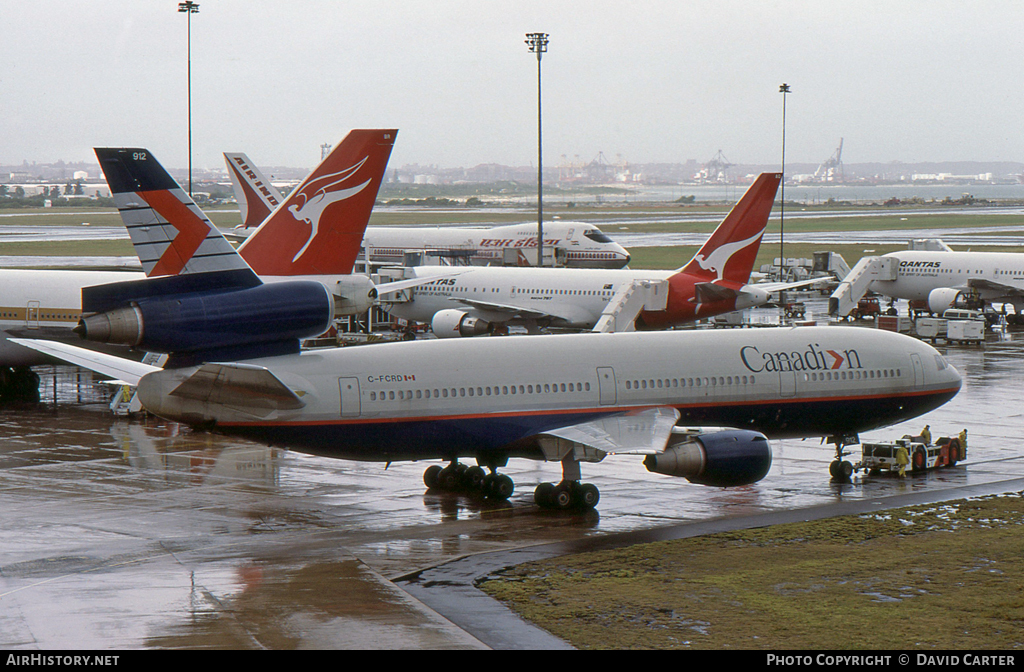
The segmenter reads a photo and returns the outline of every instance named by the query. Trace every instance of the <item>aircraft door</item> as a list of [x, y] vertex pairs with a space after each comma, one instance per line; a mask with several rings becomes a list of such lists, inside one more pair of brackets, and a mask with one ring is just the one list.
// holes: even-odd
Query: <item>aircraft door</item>
[[796, 372], [790, 371], [780, 372], [780, 395], [785, 398], [794, 397], [796, 393], [796, 386], [797, 382], [796, 377]]
[[597, 369], [600, 405], [614, 405], [616, 402], [616, 383], [614, 371], [612, 367], [598, 367]]
[[26, 327], [32, 329], [39, 329], [40, 311], [40, 302], [36, 300], [31, 300], [27, 303], [26, 316]]
[[914, 382], [914, 387], [919, 387], [923, 385], [925, 381], [924, 376], [924, 369], [920, 355], [914, 353], [910, 355], [913, 370]]
[[359, 382], [358, 378], [352, 377], [339, 378], [339, 382], [341, 414], [342, 418], [359, 416], [361, 412], [361, 399], [359, 389]]

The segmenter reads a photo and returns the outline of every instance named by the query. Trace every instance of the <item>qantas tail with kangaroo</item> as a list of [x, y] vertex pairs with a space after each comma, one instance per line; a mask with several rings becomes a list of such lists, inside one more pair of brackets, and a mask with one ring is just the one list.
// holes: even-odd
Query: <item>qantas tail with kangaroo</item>
[[262, 275], [345, 275], [352, 271], [398, 130], [385, 130], [353, 130], [296, 189], [291, 192], [239, 249], [242, 256], [256, 272]]
[[747, 285], [782, 176], [777, 173], [762, 173], [710, 237], [689, 262], [668, 279], [669, 289], [667, 311], [643, 312], [637, 321], [637, 329], [662, 329], [676, 324], [761, 304], [767, 301], [767, 293], [798, 285]]

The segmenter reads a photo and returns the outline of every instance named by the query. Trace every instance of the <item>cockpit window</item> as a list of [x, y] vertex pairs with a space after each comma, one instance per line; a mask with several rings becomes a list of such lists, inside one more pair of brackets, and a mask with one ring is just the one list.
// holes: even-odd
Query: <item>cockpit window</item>
[[613, 241], [605, 234], [598, 229], [591, 229], [584, 232], [585, 237], [600, 243], [612, 243]]
[[935, 355], [935, 358], [938, 371], [942, 371], [947, 367], [947, 363], [945, 359], [940, 355]]

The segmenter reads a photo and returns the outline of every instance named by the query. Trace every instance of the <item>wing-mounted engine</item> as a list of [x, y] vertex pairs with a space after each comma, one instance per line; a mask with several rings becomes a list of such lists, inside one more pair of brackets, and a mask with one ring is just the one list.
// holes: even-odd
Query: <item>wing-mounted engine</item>
[[300, 339], [321, 334], [331, 326], [334, 315], [333, 296], [322, 283], [310, 281], [291, 281], [268, 284], [237, 283], [216, 273], [164, 277], [83, 288], [83, 317], [74, 331], [87, 340], [129, 346], [153, 352], [172, 353], [168, 367], [189, 365], [216, 358], [266, 356], [298, 351]]
[[448, 309], [436, 312], [431, 322], [431, 329], [437, 338], [447, 338], [484, 335], [492, 333], [494, 329], [493, 323], [474, 317], [463, 311], [455, 309]]
[[965, 294], [960, 290], [953, 288], [938, 288], [930, 291], [928, 297], [928, 305], [931, 312], [938, 315], [942, 315], [945, 310], [956, 307], [966, 299]]
[[648, 455], [643, 463], [650, 472], [686, 478], [695, 483], [721, 487], [745, 485], [759, 481], [769, 472], [772, 459], [771, 449], [767, 439], [762, 433], [746, 430], [724, 430], [697, 435], [683, 431], [674, 434], [664, 452]]

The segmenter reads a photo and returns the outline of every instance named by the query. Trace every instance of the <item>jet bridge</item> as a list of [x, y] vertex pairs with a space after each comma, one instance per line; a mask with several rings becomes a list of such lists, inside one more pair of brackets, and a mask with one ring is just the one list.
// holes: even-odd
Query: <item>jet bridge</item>
[[876, 280], [891, 281], [896, 279], [897, 264], [895, 259], [883, 256], [872, 256], [861, 258], [840, 283], [829, 299], [829, 314], [833, 316], [845, 317], [857, 306], [859, 301], [867, 292], [871, 283]]
[[609, 301], [592, 331], [600, 333], [607, 333], [635, 331], [635, 320], [641, 311], [663, 311], [667, 309], [669, 281], [635, 280], [620, 289]]

